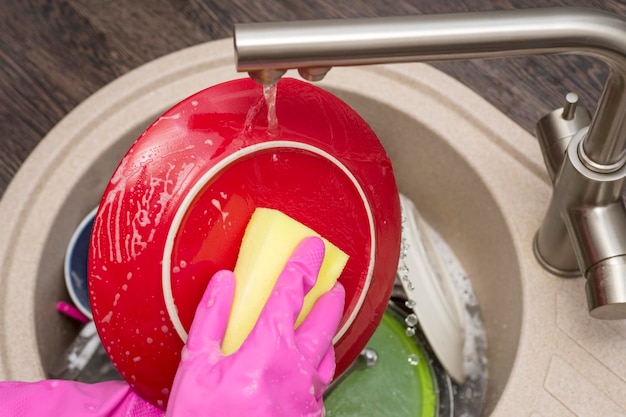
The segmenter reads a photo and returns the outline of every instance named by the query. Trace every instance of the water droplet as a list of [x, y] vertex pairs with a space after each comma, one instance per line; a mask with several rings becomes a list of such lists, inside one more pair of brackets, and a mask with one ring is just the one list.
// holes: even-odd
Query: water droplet
[[416, 302], [414, 300], [408, 299], [410, 300], [405, 301], [405, 306], [410, 309], [412, 309], [416, 306]]
[[111, 320], [113, 313], [111, 310], [101, 321], [101, 323], [109, 323]]
[[407, 327], [405, 331], [406, 335], [409, 337], [413, 337], [416, 333], [415, 327]]
[[409, 314], [405, 319], [405, 324], [408, 326], [413, 327], [417, 325], [418, 321], [417, 316], [414, 314]]
[[417, 366], [419, 363], [419, 356], [416, 354], [410, 354], [407, 359], [409, 364], [413, 366]]

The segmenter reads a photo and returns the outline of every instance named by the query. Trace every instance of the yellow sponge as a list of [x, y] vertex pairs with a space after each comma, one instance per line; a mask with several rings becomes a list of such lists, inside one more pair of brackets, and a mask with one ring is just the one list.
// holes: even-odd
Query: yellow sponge
[[[236, 286], [230, 317], [222, 347], [223, 354], [231, 354], [239, 348], [254, 326], [286, 262], [302, 239], [312, 236], [320, 236], [316, 232], [277, 210], [258, 207], [253, 214], [245, 232], [234, 271]], [[319, 297], [332, 288], [342, 272], [349, 257], [333, 244], [322, 238], [325, 245], [325, 255], [316, 284], [305, 297], [302, 309], [296, 323], [296, 327], [304, 320]]]

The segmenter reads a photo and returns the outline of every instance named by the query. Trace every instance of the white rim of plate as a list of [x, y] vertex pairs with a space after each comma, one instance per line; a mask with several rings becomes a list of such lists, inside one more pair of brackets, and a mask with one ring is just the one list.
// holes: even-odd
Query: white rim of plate
[[162, 290], [167, 312], [176, 331], [181, 340], [186, 343], [188, 335], [182, 324], [174, 301], [171, 284], [171, 258], [174, 242], [184, 216], [192, 202], [208, 182], [223, 169], [240, 159], [261, 151], [273, 149], [296, 149], [305, 150], [327, 159], [340, 169], [350, 180], [360, 196], [368, 218], [371, 244], [369, 260], [365, 284], [360, 293], [355, 307], [344, 324], [337, 332], [332, 343], [338, 342], [352, 324], [361, 308], [370, 286], [373, 273], [376, 242], [374, 223], [371, 207], [363, 190], [356, 178], [348, 168], [336, 158], [327, 152], [314, 146], [299, 142], [282, 140], [280, 141], [271, 141], [248, 146], [241, 149], [226, 157], [208, 170], [193, 186], [183, 200], [175, 215], [167, 235], [162, 261]]

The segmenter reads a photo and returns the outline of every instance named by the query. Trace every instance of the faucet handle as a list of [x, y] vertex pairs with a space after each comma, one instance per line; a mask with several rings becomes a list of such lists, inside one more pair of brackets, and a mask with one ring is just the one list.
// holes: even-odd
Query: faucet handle
[[584, 108], [578, 106], [579, 97], [576, 93], [571, 92], [566, 95], [564, 106], [549, 113], [538, 121], [535, 132], [541, 147], [542, 152], [547, 170], [553, 183], [560, 168], [570, 141], [574, 134], [591, 123], [591, 118], [589, 112]]
[[562, 109], [561, 118], [564, 120], [573, 120], [576, 114], [576, 110], [579, 99], [578, 95], [570, 91], [565, 98], [565, 103]]

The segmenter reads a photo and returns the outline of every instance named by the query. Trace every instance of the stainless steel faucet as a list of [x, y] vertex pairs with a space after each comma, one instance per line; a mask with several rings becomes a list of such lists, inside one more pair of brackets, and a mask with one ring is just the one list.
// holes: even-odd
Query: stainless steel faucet
[[563, 276], [585, 276], [588, 305], [591, 316], [603, 319], [626, 319], [626, 212], [622, 198], [626, 173], [626, 22], [615, 15], [591, 9], [571, 8], [554, 8], [403, 17], [241, 24], [235, 25], [235, 46], [238, 70], [248, 72], [252, 78], [263, 84], [275, 83], [288, 69], [298, 69], [303, 78], [314, 81], [322, 78], [331, 67], [386, 63], [415, 62], [569, 53], [589, 55], [602, 59], [609, 65], [610, 71], [593, 118], [576, 108], [576, 96], [569, 93], [565, 106], [540, 119], [536, 129], [548, 171], [554, 184], [554, 191], [543, 223], [536, 235], [534, 246], [537, 260], [551, 272]]

